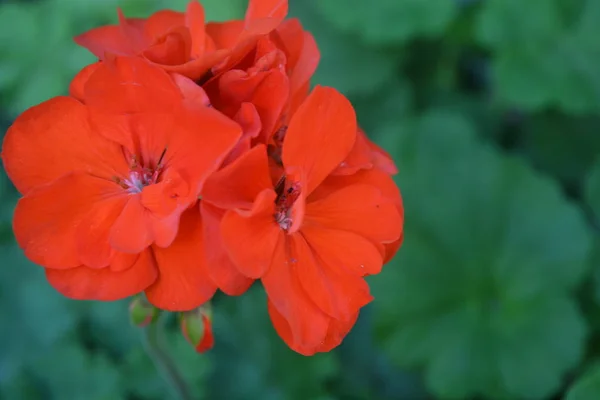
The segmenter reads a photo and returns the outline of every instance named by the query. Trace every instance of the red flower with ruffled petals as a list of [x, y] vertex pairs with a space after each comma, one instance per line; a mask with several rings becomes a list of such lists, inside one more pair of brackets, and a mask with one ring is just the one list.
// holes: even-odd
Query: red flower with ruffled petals
[[[355, 144], [357, 128], [354, 111], [347, 99], [333, 89], [317, 86], [291, 119], [282, 146], [282, 177], [273, 182], [265, 145], [258, 145], [226, 167], [212, 175], [206, 182], [203, 193], [204, 200], [228, 211], [223, 216], [220, 230], [225, 248], [238, 270], [247, 277], [261, 279], [272, 307], [271, 316], [279, 333], [293, 349], [303, 354], [311, 354], [337, 345], [353, 324], [360, 308], [372, 300], [363, 276], [380, 272], [385, 254], [385, 245], [398, 241], [402, 232], [402, 216], [395, 201], [378, 186], [358, 181], [332, 191], [328, 187], [326, 179], [350, 153]], [[384, 175], [392, 186], [391, 178]]]
[[251, 0], [244, 21], [232, 21], [228, 23], [205, 23], [205, 14], [202, 5], [196, 1], [191, 1], [188, 5], [185, 13], [168, 10], [158, 11], [146, 19], [126, 18], [119, 9], [119, 24], [105, 26], [93, 29], [80, 35], [75, 38], [76, 43], [86, 48], [103, 61], [108, 54], [124, 56], [139, 56], [170, 72], [175, 72], [196, 80], [218, 65], [222, 68], [237, 61], [255, 42], [258, 38], [276, 28], [286, 15], [288, 6], [287, 0]]
[[17, 241], [29, 259], [45, 268], [49, 282], [64, 295], [76, 299], [116, 300], [144, 291], [151, 303], [162, 309], [175, 310], [192, 309], [210, 298], [216, 289], [207, 277], [206, 265], [197, 260], [204, 260], [203, 236], [196, 204], [204, 179], [218, 167], [242, 134], [239, 126], [215, 110], [208, 108], [187, 110], [181, 93], [167, 73], [138, 58], [116, 58], [96, 65], [72, 88], [82, 98], [57, 97], [30, 109], [17, 118], [4, 138], [2, 157], [6, 172], [22, 195], [15, 210], [14, 229]]

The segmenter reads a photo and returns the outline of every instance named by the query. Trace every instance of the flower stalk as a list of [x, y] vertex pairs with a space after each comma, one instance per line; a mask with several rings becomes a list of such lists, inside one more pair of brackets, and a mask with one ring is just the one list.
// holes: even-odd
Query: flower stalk
[[164, 335], [165, 323], [164, 315], [160, 315], [158, 319], [143, 329], [144, 333], [144, 347], [147, 353], [155, 365], [159, 373], [168, 384], [175, 395], [181, 400], [192, 400], [191, 392], [187, 383], [169, 352], [166, 348]]

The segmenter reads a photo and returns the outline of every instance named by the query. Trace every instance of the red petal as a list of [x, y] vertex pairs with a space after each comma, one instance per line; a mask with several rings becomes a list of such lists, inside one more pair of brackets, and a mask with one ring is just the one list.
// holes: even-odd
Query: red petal
[[76, 171], [84, 171], [93, 175], [110, 179], [114, 176], [122, 176], [128, 169], [120, 146], [105, 139], [90, 127], [86, 107], [74, 99], [66, 97], [56, 97], [26, 111], [17, 118], [5, 135], [2, 151], [2, 157], [6, 172], [19, 191], [24, 194], [34, 187], [48, 183], [66, 174]]
[[120, 272], [130, 268], [136, 263], [140, 256], [140, 254], [134, 254], [124, 253], [113, 250], [113, 254], [109, 268], [113, 271]]
[[49, 282], [55, 289], [66, 297], [78, 300], [116, 301], [136, 294], [144, 290], [156, 279], [157, 271], [155, 262], [150, 251], [145, 251], [140, 255], [135, 263], [131, 268], [117, 272], [108, 268], [92, 269], [83, 266], [65, 270], [46, 269], [46, 276]]
[[223, 167], [227, 166], [250, 150], [253, 139], [257, 137], [260, 132], [262, 127], [260, 117], [254, 105], [250, 103], [243, 103], [233, 119], [242, 127], [243, 132], [242, 137], [233, 150], [229, 154], [223, 162]]
[[248, 21], [253, 19], [268, 18], [275, 18], [283, 20], [286, 16], [288, 12], [288, 0], [250, 0], [246, 13], [245, 20]]
[[294, 96], [304, 86], [308, 83], [316, 70], [320, 59], [320, 52], [313, 36], [308, 32], [304, 30], [299, 20], [295, 18], [283, 21], [279, 27], [271, 35], [277, 43], [279, 48], [284, 49], [287, 60], [287, 69], [291, 70], [290, 79], [290, 91]]
[[403, 242], [403, 239], [404, 235], [402, 234], [400, 238], [396, 241], [388, 244], [385, 244], [384, 253], [384, 258], [383, 263], [386, 264], [395, 256], [397, 252], [400, 248]]
[[102, 64], [101, 62], [97, 62], [86, 66], [78, 73], [76, 75], [71, 82], [69, 88], [69, 94], [73, 97], [80, 101], [84, 101], [85, 91], [85, 86], [90, 77]]
[[169, 216], [174, 213], [180, 213], [192, 203], [196, 201], [196, 195], [194, 192], [190, 197], [190, 186], [183, 178], [179, 172], [173, 169], [168, 169], [163, 175], [161, 181], [143, 188], [141, 194], [141, 201], [143, 206], [157, 218], [161, 219]]
[[321, 199], [307, 202], [305, 216], [305, 226], [311, 224], [327, 228], [354, 232], [375, 242], [389, 243], [398, 239], [402, 231], [403, 220], [398, 211], [398, 207], [389, 199], [383, 196], [381, 192], [377, 187], [361, 184], [357, 184], [342, 188]]
[[339, 345], [355, 323], [358, 317], [358, 313], [353, 316], [349, 321], [341, 321], [330, 318], [328, 330], [323, 342], [315, 346], [300, 345], [294, 342], [290, 326], [284, 317], [278, 311], [269, 299], [267, 303], [270, 317], [274, 327], [278, 334], [291, 349], [305, 356], [311, 356], [319, 352], [328, 352]]
[[212, 174], [206, 181], [202, 191], [203, 199], [221, 208], [228, 209], [237, 208], [250, 209], [255, 201], [258, 194], [273, 187], [270, 177], [266, 148], [264, 145], [258, 145], [250, 150], [233, 162], [222, 169]]
[[140, 58], [134, 57], [117, 57], [113, 60], [102, 63], [90, 77], [84, 91], [86, 104], [93, 106], [103, 112], [122, 114], [127, 114], [148, 111], [163, 112], [174, 109], [181, 104], [182, 97], [177, 87], [166, 72], [160, 68], [152, 65]]
[[272, 135], [289, 95], [289, 88], [288, 79], [284, 72], [274, 69], [248, 74], [238, 70], [233, 70], [225, 72], [218, 81], [218, 88], [213, 84], [214, 89], [207, 89], [213, 100], [215, 107], [230, 116], [235, 114], [244, 102], [253, 103], [260, 117], [262, 127], [261, 142], [266, 143], [268, 138]]
[[317, 86], [296, 112], [292, 118], [285, 137], [282, 152], [283, 163], [286, 168], [295, 167], [303, 171], [306, 175], [307, 180], [306, 195], [310, 194], [346, 157], [354, 145], [356, 134], [356, 118], [353, 107], [347, 99], [334, 89]]
[[74, 40], [77, 44], [87, 49], [97, 57], [100, 59], [104, 59], [106, 51], [107, 52], [118, 55], [134, 55], [135, 52], [129, 37], [125, 36], [121, 28], [117, 25], [109, 25], [92, 29], [82, 34], [75, 37]]
[[357, 277], [376, 274], [380, 272], [382, 267], [382, 255], [378, 248], [369, 240], [354, 233], [341, 230], [325, 229], [315, 226], [308, 225], [302, 229], [302, 234], [315, 255], [315, 260], [318, 266], [323, 270], [328, 269], [343, 275], [347, 273]]
[[191, 193], [197, 196], [207, 177], [219, 168], [226, 156], [233, 148], [241, 136], [241, 129], [239, 125], [219, 112], [211, 108], [205, 108], [177, 114], [175, 124], [170, 132], [164, 158], [164, 164], [179, 171], [186, 171], [191, 188]]
[[[126, 18], [120, 8], [118, 8], [119, 29], [121, 30], [123, 36], [127, 38], [131, 46], [134, 55], [138, 54], [146, 48], [151, 42], [145, 33], [144, 30], [147, 20], [138, 18]], [[110, 54], [106, 54], [106, 59], [110, 58]]]
[[[26, 196], [20, 199], [15, 210], [13, 225], [16, 239], [28, 258], [32, 261], [45, 267], [62, 269], [77, 267], [81, 264], [76, 244], [79, 224], [84, 221], [94, 205], [101, 202], [109, 197], [120, 193], [120, 187], [114, 183], [81, 173], [73, 173], [65, 176], [48, 185], [31, 190]], [[107, 202], [105, 207], [118, 206]], [[96, 221], [101, 225], [105, 221]]]
[[302, 87], [308, 83], [314, 74], [318, 66], [320, 59], [320, 53], [316, 42], [313, 36], [310, 32], [304, 31], [303, 34], [303, 45], [299, 60], [298, 61], [294, 68], [290, 79], [292, 83], [291, 88], [292, 93], [297, 92]]
[[154, 63], [164, 65], [178, 65], [183, 64], [190, 60], [190, 54], [192, 42], [192, 39], [187, 28], [183, 27], [179, 27], [170, 31], [163, 36], [157, 39], [153, 44], [143, 51], [143, 56]]
[[231, 49], [236, 45], [244, 29], [244, 21], [234, 20], [236, 21], [216, 22], [209, 22], [206, 26], [206, 32], [213, 40], [218, 49]]
[[299, 59], [304, 45], [303, 40], [304, 42], [303, 28], [298, 18], [291, 18], [286, 20], [285, 20], [279, 25], [275, 31], [271, 32], [270, 37], [271, 40], [276, 43], [277, 47], [285, 52], [287, 63], [287, 68], [293, 70]]
[[232, 210], [228, 211], [223, 218], [221, 225], [221, 232], [224, 245], [230, 258], [242, 274], [250, 278], [259, 278], [268, 270], [278, 239], [283, 233], [274, 219], [274, 204], [276, 195], [273, 190], [267, 189], [259, 194], [251, 211], [241, 214]]
[[361, 135], [365, 138], [368, 145], [371, 149], [371, 156], [375, 167], [388, 174], [393, 175], [398, 172], [397, 168], [391, 156], [383, 149], [373, 142], [366, 136], [362, 130], [359, 130], [359, 135]]
[[290, 88], [287, 76], [283, 72], [276, 70], [272, 70], [261, 82], [256, 88], [252, 97], [248, 100], [254, 104], [261, 118], [262, 126], [261, 137], [266, 144], [275, 131], [275, 127], [281, 115], [285, 105], [288, 100]]
[[225, 211], [213, 206], [204, 201], [200, 201], [200, 210], [202, 218], [205, 251], [209, 275], [218, 288], [226, 294], [232, 296], [237, 296], [243, 294], [252, 284], [255, 280], [246, 277], [240, 273], [230, 259], [224, 247], [220, 231], [220, 224]]
[[326, 180], [311, 197], [312, 201], [325, 197], [346, 187], [356, 184], [364, 184], [373, 186], [379, 189], [384, 197], [398, 206], [402, 211], [402, 200], [400, 192], [396, 184], [389, 174], [376, 168], [372, 168], [367, 170], [361, 170], [354, 174], [350, 175], [343, 175], [329, 176]]
[[210, 104], [210, 100], [204, 89], [191, 79], [178, 73], [173, 73], [170, 75], [179, 88], [184, 98], [185, 105], [191, 109], [208, 107]]
[[358, 311], [357, 313], [347, 320], [339, 320], [331, 319], [329, 327], [325, 340], [321, 344], [321, 345], [316, 348], [316, 352], [328, 352], [340, 345], [344, 338], [349, 333], [351, 329], [354, 325], [359, 315]]
[[165, 248], [171, 246], [177, 235], [179, 226], [180, 216], [183, 209], [179, 209], [172, 214], [164, 218], [151, 218], [150, 223], [154, 243], [156, 247]]
[[171, 311], [186, 311], [194, 309], [210, 299], [216, 291], [216, 287], [209, 278], [204, 250], [202, 227], [199, 211], [195, 206], [182, 215], [178, 235], [174, 242], [167, 248], [152, 247], [159, 270], [159, 276], [155, 283], [146, 290], [146, 294], [150, 302], [158, 308]]
[[[282, 337], [289, 345], [290, 341], [295, 346], [289, 346], [295, 349], [314, 348], [320, 345], [326, 336], [330, 318], [312, 303], [302, 288], [296, 276], [296, 254], [289, 253], [290, 249], [286, 246], [287, 240], [282, 236], [273, 255], [271, 266], [261, 281], [274, 308], [288, 324], [291, 334], [285, 332]], [[276, 329], [280, 323], [274, 321]]]
[[288, 0], [250, 0], [245, 17], [245, 28], [249, 34], [254, 34], [258, 35], [267, 34], [278, 26], [288, 13]]
[[198, 58], [203, 56], [206, 42], [205, 23], [205, 13], [201, 3], [194, 1], [190, 1], [188, 4], [185, 15], [186, 25], [189, 29], [192, 40], [191, 56], [194, 58]]
[[333, 172], [333, 174], [346, 175], [352, 175], [362, 169], [368, 169], [373, 167], [372, 156], [372, 152], [367, 142], [366, 137], [358, 132], [355, 143], [351, 151], [343, 162]]
[[161, 10], [151, 15], [145, 22], [144, 26], [145, 34], [150, 38], [154, 40], [164, 35], [173, 29], [176, 28], [185, 26], [185, 17], [184, 13], [168, 10]]
[[201, 58], [193, 59], [183, 64], [177, 65], [173, 65], [155, 64], [166, 71], [171, 72], [178, 73], [188, 77], [193, 80], [201, 80], [211, 68], [222, 61], [230, 54], [229, 50], [218, 50], [213, 52], [205, 53]]
[[[353, 259], [343, 252], [349, 248], [348, 244], [329, 241], [334, 236], [320, 235], [310, 235], [308, 231], [306, 240], [300, 235], [290, 235], [296, 260], [294, 271], [305, 292], [320, 309], [335, 319], [348, 320], [362, 307], [372, 300], [367, 283], [358, 275], [350, 273], [363, 262], [371, 261], [374, 257], [381, 265], [381, 259], [375, 247], [366, 241], [367, 247], [359, 249], [351, 249], [352, 253], [358, 255], [359, 259]], [[364, 250], [370, 251], [370, 254], [362, 255]]]
[[212, 324], [210, 320], [206, 315], [202, 315], [202, 319], [204, 324], [204, 335], [200, 343], [196, 347], [196, 351], [200, 353], [206, 352], [206, 351], [211, 349], [214, 345], [214, 336], [212, 328]]
[[77, 229], [76, 238], [76, 244], [80, 262], [84, 265], [91, 268], [102, 268], [109, 265], [115, 252], [111, 247], [109, 241], [109, 236], [111, 228], [123, 209], [128, 199], [126, 195], [121, 195], [109, 198], [95, 204], [89, 206], [90, 210], [82, 220]]
[[153, 243], [153, 237], [150, 222], [150, 213], [145, 209], [141, 203], [141, 196], [137, 195], [131, 195], [126, 205], [112, 227], [109, 238], [111, 246], [118, 251], [135, 254], [141, 252]]

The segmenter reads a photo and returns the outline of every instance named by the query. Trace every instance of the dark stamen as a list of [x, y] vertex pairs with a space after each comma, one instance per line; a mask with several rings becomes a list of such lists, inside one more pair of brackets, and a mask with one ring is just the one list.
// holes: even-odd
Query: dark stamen
[[162, 153], [160, 157], [159, 158], [157, 165], [157, 167], [161, 166], [161, 163], [166, 153], [167, 149], [168, 148], [165, 148]]
[[275, 186], [275, 191], [277, 195], [277, 198], [281, 197], [283, 190], [285, 186], [285, 175], [278, 180], [278, 181]]

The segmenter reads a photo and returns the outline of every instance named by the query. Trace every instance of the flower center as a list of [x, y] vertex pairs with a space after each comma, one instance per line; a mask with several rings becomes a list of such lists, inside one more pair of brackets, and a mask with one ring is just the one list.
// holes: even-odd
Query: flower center
[[299, 183], [295, 182], [286, 181], [285, 177], [282, 177], [277, 184], [275, 188], [277, 195], [275, 202], [275, 209], [274, 218], [279, 225], [284, 231], [288, 231], [291, 227], [293, 223], [292, 212], [293, 205], [300, 196], [301, 190]]
[[137, 156], [131, 156], [130, 171], [128, 177], [123, 179], [116, 177], [115, 179], [116, 183], [120, 185], [130, 193], [141, 193], [144, 187], [157, 183], [159, 180], [160, 175], [164, 168], [161, 162], [167, 149], [164, 150], [155, 168], [142, 165], [139, 161]]
[[127, 190], [132, 193], [140, 193], [144, 187], [156, 183], [158, 178], [159, 170], [153, 170], [149, 168], [139, 168], [130, 171], [129, 178], [122, 180], [123, 185], [126, 186]]

